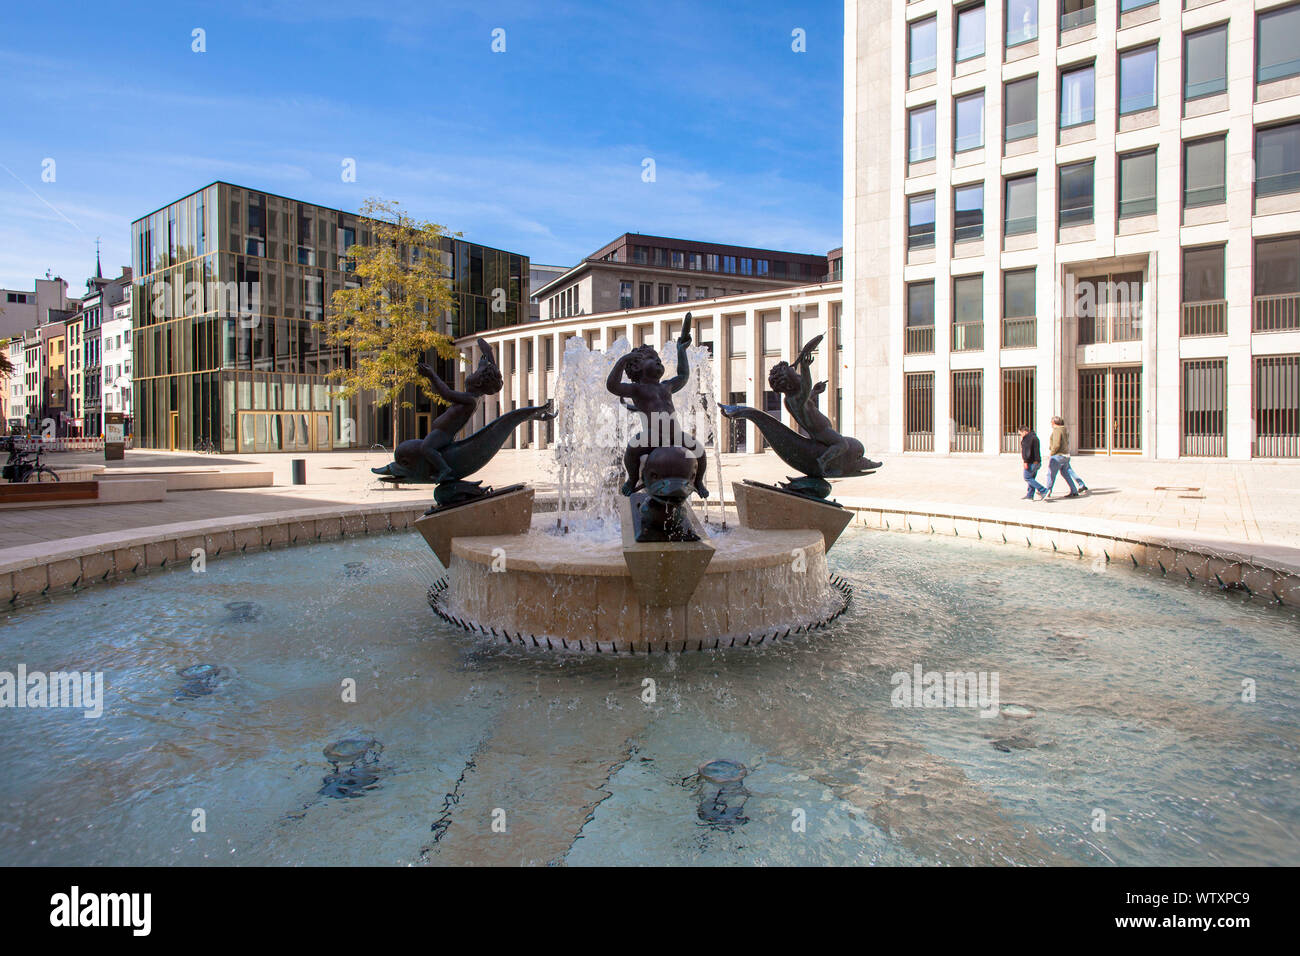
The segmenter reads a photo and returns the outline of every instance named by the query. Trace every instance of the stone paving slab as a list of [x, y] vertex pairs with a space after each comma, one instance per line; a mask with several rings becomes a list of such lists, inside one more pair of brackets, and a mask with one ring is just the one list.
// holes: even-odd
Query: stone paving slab
[[[884, 467], [873, 475], [834, 481], [836, 500], [865, 504], [880, 502], [951, 513], [993, 507], [1023, 515], [1020, 519], [1043, 524], [1078, 518], [1163, 530], [1170, 534], [1199, 536], [1250, 551], [1265, 547], [1300, 548], [1300, 461], [1155, 461], [1125, 457], [1075, 456], [1073, 464], [1094, 493], [1077, 499], [1054, 498], [1045, 502], [1024, 501], [1018, 460], [1010, 456], [899, 455], [886, 460]], [[302, 454], [204, 455], [131, 450], [122, 462], [104, 462], [92, 453], [65, 453], [53, 456], [60, 464], [97, 463], [112, 471], [225, 468], [273, 472], [275, 485], [269, 488], [174, 492], [163, 502], [95, 509], [95, 531], [109, 533], [192, 519], [213, 518], [337, 504], [385, 503], [418, 506], [431, 502], [430, 486], [391, 487], [376, 482], [368, 469], [389, 460], [387, 453], [354, 451]], [[58, 508], [36, 514], [8, 514], [0, 530], [0, 549], [86, 534], [86, 509]], [[556, 490], [551, 452], [504, 450], [477, 477], [497, 487], [525, 480], [543, 496]], [[791, 471], [772, 454], [721, 456], [723, 488], [745, 477], [767, 482], [783, 481]], [[308, 484], [290, 485], [290, 461], [306, 458]], [[717, 466], [711, 459], [708, 482], [717, 494]], [[1057, 482], [1057, 495], [1065, 493], [1063, 482]]]

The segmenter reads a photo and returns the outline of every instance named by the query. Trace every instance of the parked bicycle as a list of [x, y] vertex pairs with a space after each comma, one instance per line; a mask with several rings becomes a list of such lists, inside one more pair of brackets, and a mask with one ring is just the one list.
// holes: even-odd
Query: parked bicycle
[[5, 439], [5, 448], [8, 452], [8, 458], [2, 470], [3, 478], [11, 483], [44, 482], [58, 482], [60, 478], [53, 468], [40, 462], [41, 449], [38, 443], [34, 455], [16, 442], [13, 437]]
[[220, 449], [216, 443], [208, 439], [207, 436], [201, 436], [196, 442], [194, 448], [195, 452], [199, 454], [210, 454], [215, 455], [220, 453]]

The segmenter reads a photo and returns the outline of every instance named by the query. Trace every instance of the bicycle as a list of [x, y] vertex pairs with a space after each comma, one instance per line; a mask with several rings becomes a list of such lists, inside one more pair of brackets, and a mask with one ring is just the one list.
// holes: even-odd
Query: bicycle
[[55, 470], [40, 462], [41, 450], [40, 445], [36, 445], [35, 458], [30, 457], [30, 453], [18, 445], [12, 437], [7, 440], [8, 459], [3, 467], [2, 476], [11, 483], [48, 482], [59, 482], [60, 478]]
[[216, 444], [208, 439], [207, 436], [201, 436], [196, 442], [194, 448], [195, 452], [199, 454], [210, 454], [215, 455], [220, 453], [220, 450]]

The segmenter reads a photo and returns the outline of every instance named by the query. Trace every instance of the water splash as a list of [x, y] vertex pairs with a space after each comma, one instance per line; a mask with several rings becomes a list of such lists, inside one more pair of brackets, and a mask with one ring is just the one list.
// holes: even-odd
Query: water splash
[[[619, 488], [624, 476], [622, 455], [637, 428], [636, 417], [606, 388], [606, 380], [615, 363], [632, 349], [626, 337], [621, 336], [605, 351], [589, 349], [582, 337], [568, 338], [556, 385], [558, 415], [554, 465], [559, 495], [557, 526], [566, 532], [606, 539], [619, 536]], [[690, 368], [686, 385], [673, 395], [675, 411], [681, 426], [716, 457], [717, 405], [713, 392], [712, 354], [705, 345], [693, 345], [686, 351]], [[676, 340], [671, 339], [658, 350], [668, 376], [676, 370]]]

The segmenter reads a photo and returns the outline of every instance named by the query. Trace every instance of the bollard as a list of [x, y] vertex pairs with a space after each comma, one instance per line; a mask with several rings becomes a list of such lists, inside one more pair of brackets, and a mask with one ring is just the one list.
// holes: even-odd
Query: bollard
[[306, 459], [291, 459], [292, 484], [297, 485], [302, 485], [306, 483], [305, 471]]

